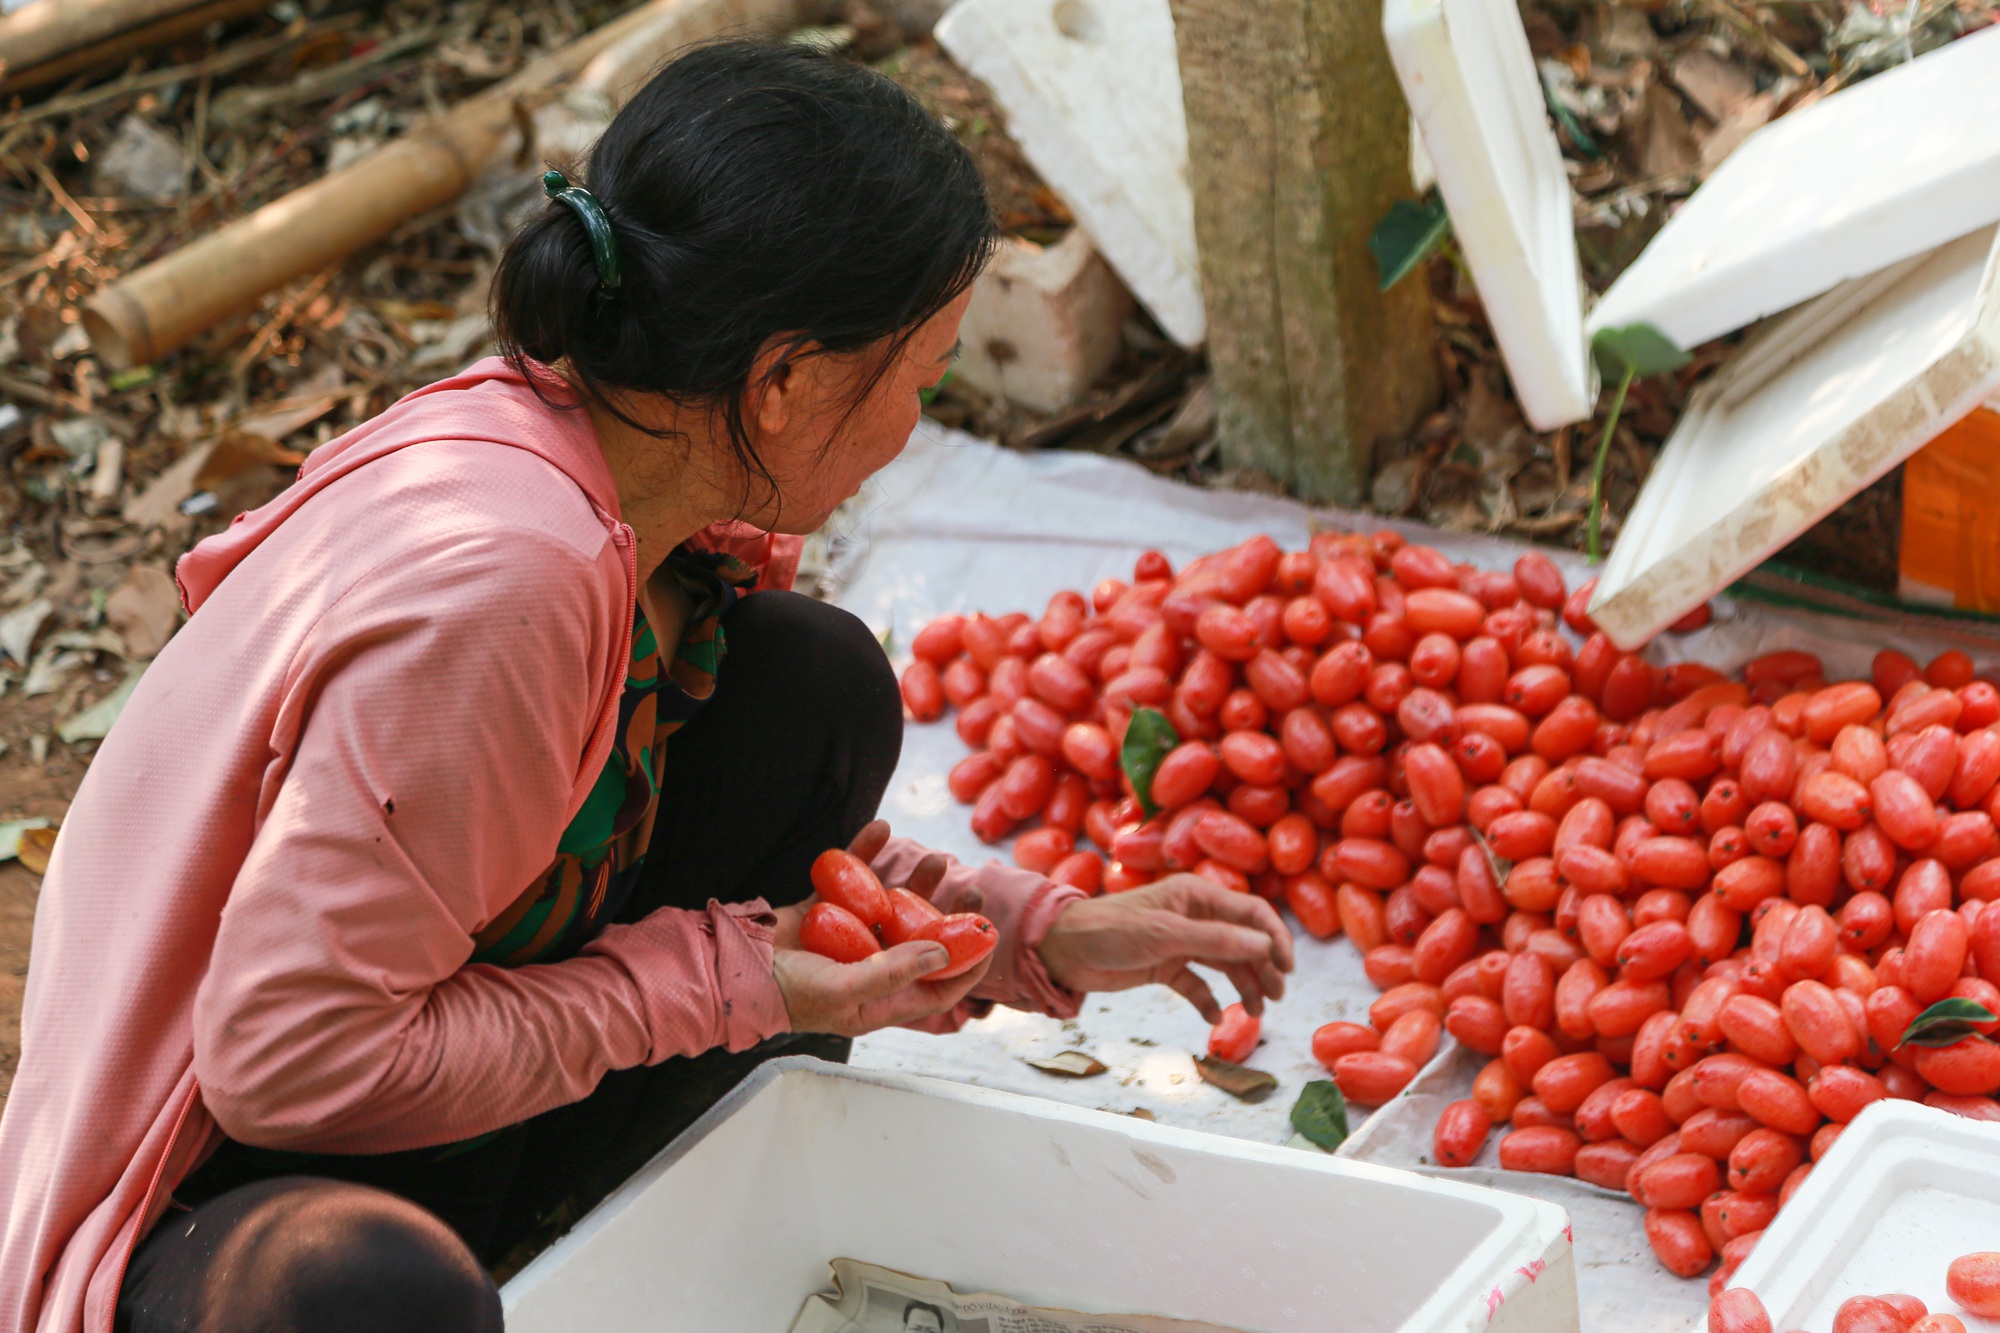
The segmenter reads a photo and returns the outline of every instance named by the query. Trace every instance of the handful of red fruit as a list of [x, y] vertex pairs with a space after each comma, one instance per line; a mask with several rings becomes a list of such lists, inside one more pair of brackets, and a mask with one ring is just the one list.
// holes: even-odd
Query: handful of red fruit
[[830, 849], [816, 858], [809, 875], [819, 901], [808, 910], [800, 929], [800, 943], [807, 950], [841, 963], [855, 963], [890, 947], [913, 941], [931, 941], [946, 947], [951, 957], [946, 965], [922, 979], [936, 982], [960, 976], [982, 962], [998, 943], [997, 931], [986, 917], [971, 913], [945, 914], [926, 899], [903, 888], [885, 888], [868, 864], [843, 849]]
[[[1871, 679], [1829, 683], [1812, 653], [1779, 650], [1750, 661], [1736, 681], [1694, 662], [1661, 667], [1610, 643], [1550, 559], [1529, 552], [1508, 573], [1474, 568], [1392, 534], [1320, 534], [1294, 553], [1261, 536], [1175, 571], [1158, 551], [1140, 556], [1132, 579], [1053, 596], [1042, 616], [944, 616], [917, 635], [902, 692], [918, 721], [958, 707], [957, 730], [974, 751], [949, 777], [980, 838], [994, 843], [1039, 817], [1014, 843], [1018, 863], [1090, 891], [1123, 891], [1180, 870], [1287, 905], [1311, 935], [1351, 939], [1381, 995], [1366, 1024], [1327, 1024], [1312, 1045], [1350, 1100], [1376, 1106], [1400, 1094], [1447, 1032], [1490, 1062], [1437, 1126], [1437, 1161], [1470, 1164], [1497, 1125], [1503, 1167], [1571, 1175], [1634, 1195], [1656, 1254], [1671, 1271], [1693, 1277], [1723, 1258], [1716, 1291], [1851, 1118], [1873, 1099], [1898, 1096], [2000, 1121], [2000, 910], [2000, 693], [1957, 651], [1922, 666], [1895, 650], [1876, 655]], [[1135, 769], [1133, 735], [1165, 742]]]

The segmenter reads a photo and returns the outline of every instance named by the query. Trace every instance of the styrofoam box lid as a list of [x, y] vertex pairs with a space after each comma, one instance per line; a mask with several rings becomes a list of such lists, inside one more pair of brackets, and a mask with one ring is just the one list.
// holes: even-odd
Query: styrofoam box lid
[[1584, 290], [1578, 266], [1570, 187], [1554, 132], [1548, 123], [1537, 71], [1515, 0], [1385, 0], [1384, 28], [1391, 59], [1422, 135], [1461, 247], [1480, 294], [1523, 412], [1534, 427], [1546, 430], [1590, 417], [1595, 389], [1583, 329]]
[[1300, 1150], [1235, 1140], [983, 1088], [792, 1058], [768, 1062], [502, 1290], [508, 1333], [634, 1332], [783, 1333], [806, 1298], [827, 1285], [829, 1261], [842, 1256], [1040, 1304], [1088, 1312], [1155, 1313], [1271, 1333], [1468, 1333], [1577, 1333], [1575, 1270], [1564, 1211], [1550, 1203]]
[[961, 66], [986, 83], [1008, 118], [1008, 131], [1040, 175], [1062, 196], [1112, 267], [1172, 338], [1191, 349], [1204, 341], [1205, 329], [1178, 57], [1169, 0], [960, 0], [935, 26], [936, 40]]
[[1751, 340], [1695, 396], [1663, 448], [1616, 540], [1588, 612], [1614, 642], [1630, 651], [1719, 591], [1963, 417], [2000, 386], [2000, 305], [1995, 228], [1991, 227], [1844, 286], [1781, 318]]
[[1650, 322], [1683, 348], [1689, 348], [1994, 222], [2000, 213], [2000, 29], [1970, 35], [1771, 123], [1746, 139], [1668, 222], [1590, 312], [1588, 331]]
[[1904, 1100], [1881, 1100], [1866, 1107], [1849, 1125], [1742, 1264], [1730, 1285], [1755, 1290], [1779, 1329], [1828, 1329], [1839, 1304], [1851, 1296], [1895, 1292], [1916, 1295], [1933, 1311], [1957, 1313], [1973, 1333], [2000, 1331], [2000, 1321], [1964, 1314], [1945, 1292], [1949, 1261], [1965, 1253], [1994, 1248], [2000, 1233], [2000, 1127]]

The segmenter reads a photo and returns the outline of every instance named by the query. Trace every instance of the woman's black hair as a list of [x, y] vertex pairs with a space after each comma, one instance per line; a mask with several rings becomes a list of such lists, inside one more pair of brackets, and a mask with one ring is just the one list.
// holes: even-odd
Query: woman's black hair
[[588, 233], [572, 209], [552, 203], [511, 241], [495, 274], [493, 318], [499, 345], [519, 370], [561, 363], [576, 386], [640, 430], [618, 401], [625, 394], [655, 394], [717, 410], [744, 474], [772, 481], [745, 428], [742, 403], [758, 356], [776, 336], [786, 357], [810, 349], [845, 354], [887, 341], [888, 351], [857, 391], [856, 402], [879, 382], [914, 329], [956, 299], [973, 281], [991, 253], [997, 232], [981, 179], [966, 149], [902, 87], [869, 69], [798, 44], [729, 41], [701, 46], [667, 64], [617, 115], [592, 151], [583, 182], [613, 223], [624, 267], [620, 289], [601, 295]]

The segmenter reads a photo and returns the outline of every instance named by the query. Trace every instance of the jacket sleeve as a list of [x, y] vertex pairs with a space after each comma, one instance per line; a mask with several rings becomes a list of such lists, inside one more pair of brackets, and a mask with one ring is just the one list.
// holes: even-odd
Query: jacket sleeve
[[[930, 1032], [952, 1031], [970, 1019], [984, 1016], [996, 1004], [1067, 1019], [1080, 1012], [1082, 996], [1053, 981], [1037, 953], [1051, 926], [1065, 908], [1088, 895], [1035, 873], [991, 861], [976, 869], [947, 856], [949, 867], [930, 901], [947, 913], [961, 910], [969, 889], [978, 888], [982, 902], [978, 910], [993, 922], [1001, 938], [987, 973], [968, 999], [950, 1013], [910, 1025]], [[930, 851], [912, 839], [892, 838], [872, 864], [885, 883], [901, 884]]]
[[508, 907], [552, 861], [561, 834], [595, 777], [589, 746], [623, 641], [622, 555], [609, 548], [590, 556], [537, 533], [460, 534], [363, 577], [322, 617], [290, 668], [261, 825], [232, 890], [194, 1013], [195, 1070], [208, 1108], [229, 1135], [257, 1146], [333, 1152], [387, 1152], [447, 1143], [506, 1126], [588, 1094], [606, 1072], [722, 1046], [740, 1050], [788, 1026], [771, 969], [771, 915], [764, 904], [661, 913], [608, 930], [572, 960], [510, 969], [468, 964], [477, 930]]

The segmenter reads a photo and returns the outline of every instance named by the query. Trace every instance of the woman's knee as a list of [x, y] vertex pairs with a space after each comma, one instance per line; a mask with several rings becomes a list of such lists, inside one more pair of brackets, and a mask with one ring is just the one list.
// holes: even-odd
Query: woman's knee
[[307, 1333], [334, 1333], [334, 1329], [500, 1333], [502, 1321], [498, 1291], [471, 1251], [440, 1219], [410, 1201], [378, 1189], [336, 1181], [284, 1178], [246, 1187], [214, 1202], [236, 1204], [234, 1225], [219, 1217], [212, 1220], [225, 1228], [207, 1268], [215, 1275], [228, 1274], [230, 1290], [243, 1294], [246, 1322], [219, 1321], [214, 1327], [276, 1329]]
[[841, 720], [868, 733], [900, 737], [902, 709], [896, 678], [880, 641], [860, 619], [843, 609], [788, 590], [750, 594], [733, 607], [723, 622], [728, 654], [719, 687], [728, 683], [732, 666], [747, 678], [781, 685], [781, 692], [801, 710]]

